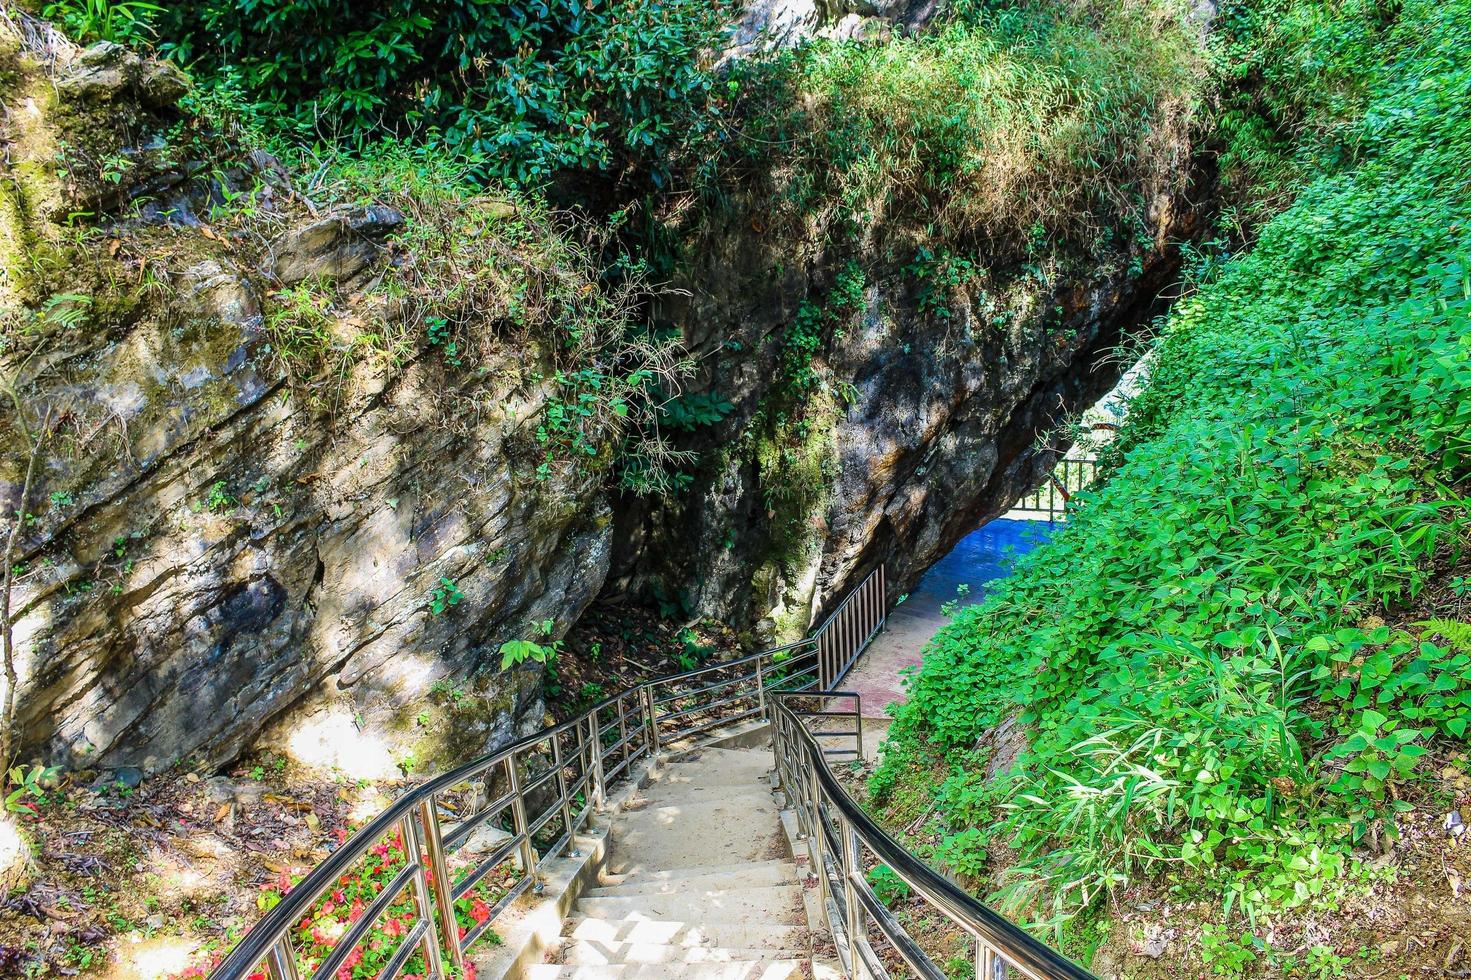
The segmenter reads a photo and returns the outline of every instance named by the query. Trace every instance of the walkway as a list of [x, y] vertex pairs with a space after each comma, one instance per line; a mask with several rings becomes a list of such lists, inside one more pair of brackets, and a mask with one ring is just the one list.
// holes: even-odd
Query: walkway
[[610, 853], [598, 886], [585, 892], [564, 924], [564, 944], [552, 963], [529, 968], [528, 980], [615, 980], [689, 977], [701, 980], [785, 980], [812, 975], [812, 947], [798, 871], [788, 856], [770, 783], [771, 748], [745, 749], [706, 748], [678, 756], [656, 770], [651, 780], [616, 817], [610, 835]]
[[[887, 721], [887, 705], [905, 702], [900, 671], [921, 662], [923, 648], [948, 619], [941, 610], [944, 603], [959, 599], [961, 604], [973, 604], [984, 596], [984, 583], [1009, 574], [1012, 558], [1043, 542], [1051, 527], [1046, 522], [996, 519], [963, 538], [952, 551], [926, 573], [914, 591], [890, 613], [885, 628], [865, 652], [854, 669], [840, 684], [841, 689], [860, 693], [864, 716]], [[885, 724], [866, 726], [866, 742], [878, 738]], [[960, 598], [958, 587], [969, 585], [969, 594]]]

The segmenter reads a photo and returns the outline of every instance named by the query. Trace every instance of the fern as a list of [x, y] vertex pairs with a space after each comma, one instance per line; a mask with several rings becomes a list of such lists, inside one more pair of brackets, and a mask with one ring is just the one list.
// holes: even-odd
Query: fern
[[1471, 623], [1445, 618], [1433, 618], [1412, 624], [1423, 630], [1432, 632], [1447, 641], [1454, 652], [1471, 654]]

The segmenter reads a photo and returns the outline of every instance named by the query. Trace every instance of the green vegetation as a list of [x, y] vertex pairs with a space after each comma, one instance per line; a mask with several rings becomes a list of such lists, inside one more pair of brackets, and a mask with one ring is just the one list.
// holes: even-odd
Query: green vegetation
[[441, 577], [436, 585], [430, 590], [428, 605], [431, 615], [437, 616], [446, 612], [452, 607], [459, 604], [464, 598], [455, 581], [447, 577]]
[[[1332, 950], [1308, 950], [1302, 962], [1274, 949], [1251, 926], [1289, 912], [1329, 910], [1376, 874], [1356, 845], [1394, 831], [1393, 816], [1429, 799], [1427, 759], [1464, 750], [1471, 681], [1465, 613], [1426, 621], [1423, 609], [1463, 609], [1471, 590], [1467, 488], [1471, 488], [1471, 192], [1464, 173], [1471, 146], [1471, 5], [1411, 0], [1385, 36], [1364, 28], [1372, 5], [1266, 4], [1262, 18], [1310, 21], [1295, 78], [1275, 65], [1264, 99], [1297, 103], [1318, 133], [1299, 151], [1273, 156], [1279, 176], [1316, 159], [1319, 172], [1247, 253], [1225, 264], [1170, 316], [1146, 391], [1135, 400], [1105, 482], [1084, 494], [1066, 527], [980, 605], [963, 608], [931, 644], [872, 790], [899, 806], [939, 781], [941, 855], [1031, 921], [1059, 922], [1140, 882], [1215, 908], [1202, 951], [1212, 970], [1233, 975], [1259, 960], [1286, 970], [1331, 967]], [[987, 733], [1015, 715], [1028, 743], [1000, 778], [984, 778]], [[1333, 38], [1328, 77], [1344, 80], [1308, 97], [1319, 66], [1306, 53]], [[1014, 862], [1001, 868], [989, 852], [1000, 844]]]
[[1214, 69], [1221, 82], [1222, 99], [1212, 121], [1213, 133], [1222, 145], [1220, 160], [1227, 190], [1242, 219], [1252, 223], [1285, 207], [1297, 190], [1323, 169], [1339, 169], [1354, 162], [1360, 150], [1360, 121], [1372, 93], [1414, 38], [1394, 29], [1400, 5], [1396, 0], [1348, 0], [1335, 4], [1305, 3], [1294, 0], [1232, 0], [1221, 5], [1212, 49]]
[[887, 219], [927, 225], [931, 236], [943, 242], [954, 235], [990, 240], [1021, 237], [1036, 225], [1056, 233], [1102, 234], [1121, 216], [1142, 216], [1141, 181], [1178, 147], [1205, 74], [1198, 43], [1184, 20], [1184, 7], [1171, 4], [1069, 4], [961, 2], [937, 29], [880, 43], [817, 42], [735, 70], [729, 87], [740, 94], [741, 147], [758, 161], [776, 151], [789, 153], [797, 170], [785, 192], [799, 208], [828, 209], [840, 227], [855, 229]]
[[203, 98], [223, 103], [263, 130], [289, 133], [302, 140], [364, 147], [385, 133], [445, 145], [483, 177], [535, 187], [564, 170], [606, 171], [633, 166], [659, 181], [672, 161], [706, 141], [718, 116], [707, 111], [711, 81], [708, 59], [724, 35], [725, 5], [697, 0], [621, 0], [592, 4], [568, 0], [512, 5], [494, 0], [399, 0], [366, 6], [346, 0], [306, 3], [287, 0], [242, 4], [222, 0], [160, 5], [112, 0], [62, 0], [45, 6], [46, 13], [83, 38], [155, 42], [161, 52], [189, 68], [204, 87]]

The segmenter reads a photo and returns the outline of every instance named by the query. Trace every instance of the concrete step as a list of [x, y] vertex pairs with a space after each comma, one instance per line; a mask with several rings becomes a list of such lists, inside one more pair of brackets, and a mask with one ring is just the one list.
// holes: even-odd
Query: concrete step
[[529, 967], [523, 975], [529, 980], [637, 980], [678, 980], [685, 977], [701, 980], [795, 980], [804, 976], [803, 959], [751, 962], [572, 965], [540, 964]]
[[[775, 765], [770, 752], [756, 752], [749, 754], [744, 750], [725, 750], [705, 749], [683, 757], [686, 761], [673, 761], [651, 774], [649, 781], [650, 786], [663, 784], [690, 785], [714, 788], [728, 786], [769, 785], [769, 775]], [[712, 753], [731, 753], [717, 755]]]
[[624, 874], [636, 867], [649, 870], [665, 870], [777, 859], [786, 855], [779, 827], [779, 812], [774, 803], [754, 804], [748, 800], [734, 802], [714, 800], [706, 802], [659, 806], [618, 814], [610, 833], [611, 852], [606, 870], [614, 874]]
[[590, 918], [577, 915], [565, 921], [563, 934], [573, 940], [605, 943], [622, 942], [693, 947], [714, 947], [760, 949], [779, 951], [810, 948], [810, 939], [806, 927], [796, 925], [682, 921], [663, 921], [641, 918], [632, 918], [620, 921]]
[[801, 920], [801, 890], [790, 885], [712, 890], [701, 894], [690, 891], [670, 894], [645, 894], [610, 896], [586, 896], [578, 901], [576, 908], [580, 915], [613, 921], [636, 918], [660, 920], [682, 918], [698, 922], [798, 924]]
[[771, 787], [764, 783], [753, 782], [749, 784], [725, 786], [705, 786], [677, 783], [667, 783], [641, 788], [625, 810], [630, 813], [651, 807], [680, 806], [691, 804], [721, 802], [763, 811], [774, 804]]
[[746, 864], [714, 866], [659, 872], [638, 872], [617, 876], [606, 876], [601, 884], [588, 890], [588, 896], [699, 894], [714, 890], [800, 884], [803, 876], [790, 861], [773, 860]]
[[671, 761], [689, 761], [696, 758], [708, 761], [732, 759], [772, 758], [772, 751], [769, 747], [751, 748], [736, 748], [702, 747], [680, 751], [672, 748], [670, 750]]
[[744, 947], [740, 948], [668, 945], [655, 943], [574, 941], [563, 947], [561, 960], [564, 965], [593, 965], [659, 963], [759, 962], [784, 959], [801, 959], [807, 954], [801, 950], [780, 950]]

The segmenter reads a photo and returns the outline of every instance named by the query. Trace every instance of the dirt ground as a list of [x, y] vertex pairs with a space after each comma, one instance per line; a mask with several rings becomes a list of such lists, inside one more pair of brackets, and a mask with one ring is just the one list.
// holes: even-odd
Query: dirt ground
[[29, 887], [0, 900], [0, 976], [68, 976], [80, 973], [130, 980], [151, 980], [177, 973], [226, 945], [262, 914], [256, 903], [260, 886], [287, 871], [307, 867], [325, 857], [349, 825], [380, 810], [400, 784], [324, 783], [293, 778], [284, 760], [265, 756], [217, 777], [176, 770], [141, 782], [128, 769], [101, 778], [89, 772], [66, 773], [42, 798], [28, 796], [21, 824], [34, 847]]

